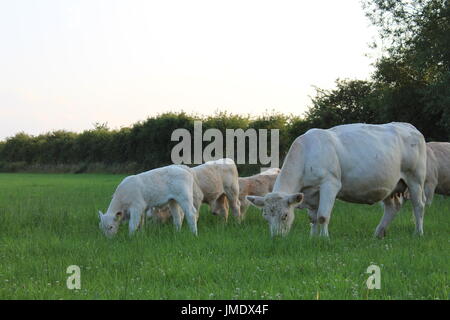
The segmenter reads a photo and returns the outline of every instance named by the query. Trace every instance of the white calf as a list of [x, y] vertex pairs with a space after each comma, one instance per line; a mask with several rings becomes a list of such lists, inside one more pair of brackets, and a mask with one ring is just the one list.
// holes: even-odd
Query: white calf
[[191, 168], [195, 176], [197, 182], [203, 194], [203, 203], [209, 204], [213, 213], [224, 216], [226, 220], [228, 217], [228, 208], [225, 209], [217, 204], [217, 200], [225, 196], [230, 204], [231, 211], [235, 217], [240, 218], [239, 186], [238, 179], [238, 172], [235, 164], [233, 160], [227, 158], [214, 161], [210, 161], [198, 166]]
[[171, 212], [176, 229], [179, 230], [181, 226], [183, 217], [179, 210], [179, 206], [185, 214], [192, 232], [197, 236], [197, 227], [198, 211], [194, 205], [194, 198], [193, 194], [196, 187], [193, 174], [183, 166], [171, 165], [127, 177], [121, 182], [114, 193], [106, 214], [99, 211], [100, 227], [107, 237], [116, 234], [121, 220], [129, 218], [129, 233], [133, 234], [143, 222], [145, 217], [145, 212], [150, 208], [163, 206], [168, 204]]

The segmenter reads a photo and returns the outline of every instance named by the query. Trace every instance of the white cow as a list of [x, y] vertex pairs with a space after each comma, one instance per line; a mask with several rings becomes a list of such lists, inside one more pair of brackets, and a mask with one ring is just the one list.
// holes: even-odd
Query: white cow
[[[426, 144], [427, 148], [427, 173], [425, 181], [425, 186], [426, 204], [431, 205], [435, 193], [450, 196], [450, 143], [444, 142], [429, 142]], [[404, 195], [406, 199], [410, 199], [410, 195], [407, 190]]]
[[380, 201], [384, 202], [384, 215], [375, 232], [376, 236], [383, 237], [387, 227], [394, 217], [399, 208], [395, 201], [395, 194], [409, 188], [411, 195], [416, 223], [416, 232], [423, 235], [423, 220], [425, 199], [424, 184], [426, 173], [426, 145], [423, 135], [413, 126], [407, 123], [390, 123], [381, 125], [359, 124], [340, 125], [326, 130], [320, 129], [311, 129], [296, 139], [291, 146], [272, 192], [263, 197], [253, 196], [246, 197], [256, 206], [263, 207], [263, 215], [268, 221], [272, 235], [288, 233], [294, 219], [294, 207], [303, 201], [302, 206], [307, 208], [311, 221], [311, 235], [317, 234], [320, 223], [320, 234], [328, 237], [328, 226], [333, 206], [336, 198], [349, 202], [367, 204], [373, 204]]
[[228, 208], [224, 208], [218, 205], [217, 200], [220, 198], [226, 197], [230, 205], [232, 213], [236, 218], [240, 219], [240, 209], [239, 192], [238, 173], [236, 165], [232, 159], [226, 158], [213, 161], [209, 161], [201, 165], [191, 168], [196, 178], [196, 180], [203, 194], [203, 203], [208, 203], [214, 215], [215, 214], [222, 216], [227, 220], [228, 216]]
[[194, 191], [196, 187], [193, 174], [182, 166], [173, 165], [155, 169], [135, 175], [129, 176], [122, 180], [115, 191], [107, 211], [105, 214], [99, 211], [100, 227], [106, 236], [112, 236], [117, 233], [120, 222], [124, 219], [129, 219], [129, 234], [134, 233], [143, 222], [145, 218], [145, 213], [149, 208], [169, 205], [176, 229], [179, 230], [181, 226], [183, 217], [179, 210], [178, 206], [180, 206], [187, 218], [191, 231], [197, 236], [197, 227], [198, 211], [194, 205]]
[[[227, 221], [228, 215], [228, 199], [230, 199], [232, 212], [236, 217], [240, 217], [239, 187], [238, 178], [238, 174], [236, 166], [233, 160], [226, 158], [207, 162], [204, 164], [191, 168], [184, 166], [183, 167], [188, 169], [194, 176], [198, 191], [194, 193], [195, 202], [199, 203], [203, 202], [209, 205], [213, 214], [223, 216]], [[167, 205], [166, 207], [153, 208], [147, 212], [147, 216], [152, 218], [157, 222], [166, 223], [171, 216]], [[196, 208], [199, 210], [199, 206]]]
[[437, 182], [435, 192], [442, 195], [450, 196], [450, 143], [444, 142], [429, 142], [427, 144], [428, 150], [432, 150], [436, 159], [437, 167]]
[[[183, 211], [176, 205], [174, 206], [170, 206], [170, 202], [164, 205], [155, 207], [149, 207], [146, 213], [146, 217], [152, 220], [157, 223], [165, 223], [174, 216], [177, 218], [178, 214], [173, 215], [172, 210], [178, 210], [181, 217], [181, 221], [183, 221], [184, 215]], [[200, 207], [203, 201], [204, 196], [199, 186], [199, 184], [194, 172], [193, 173], [192, 169], [185, 165], [177, 165], [181, 168], [188, 170], [189, 173], [193, 175], [194, 179], [193, 194], [193, 202], [194, 206], [199, 213], [200, 211]]]

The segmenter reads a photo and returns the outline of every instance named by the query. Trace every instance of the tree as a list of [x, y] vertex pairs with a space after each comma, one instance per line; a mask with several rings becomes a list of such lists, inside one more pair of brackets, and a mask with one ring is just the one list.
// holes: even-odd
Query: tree
[[329, 127], [339, 124], [357, 122], [383, 123], [393, 121], [410, 122], [422, 132], [428, 140], [450, 141], [450, 8], [449, 1], [436, 0], [364, 0], [363, 5], [370, 20], [378, 28], [384, 55], [374, 63], [375, 69], [369, 81], [349, 80], [336, 82], [336, 89], [330, 90], [317, 89], [316, 95], [312, 100], [313, 104], [307, 113], [307, 119], [312, 127]]
[[336, 82], [336, 89], [330, 90], [324, 90], [316, 87], [316, 95], [312, 100], [313, 106], [306, 112], [306, 118], [312, 127], [327, 128], [337, 125], [349, 123], [367, 122], [370, 123], [377, 122], [377, 109], [372, 103], [374, 87], [373, 83], [367, 81], [357, 80], [338, 80]]
[[380, 100], [384, 105], [384, 119], [402, 119], [413, 123], [424, 133], [427, 138], [435, 140], [450, 140], [450, 8], [449, 1], [437, 0], [416, 0], [412, 1], [402, 0], [365, 0], [364, 5], [367, 15], [375, 26], [379, 28], [380, 37], [385, 43], [385, 55], [376, 62], [376, 70], [372, 77], [379, 89]]

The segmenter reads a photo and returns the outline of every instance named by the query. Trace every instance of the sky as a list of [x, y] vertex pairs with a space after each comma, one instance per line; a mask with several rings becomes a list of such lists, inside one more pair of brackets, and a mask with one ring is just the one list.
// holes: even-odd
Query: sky
[[150, 116], [169, 111], [184, 111], [191, 113], [210, 115], [218, 111], [256, 115], [272, 110], [300, 115], [306, 110], [314, 93], [314, 87], [333, 88], [335, 80], [349, 78], [367, 79], [372, 69], [369, 45], [375, 38], [376, 33], [365, 16], [359, 0], [305, 0], [299, 1], [229, 0], [225, 1], [209, 0], [157, 0], [38, 0], [0, 0], [0, 140], [22, 131], [33, 135], [61, 129], [79, 132], [93, 127], [94, 122], [107, 123], [111, 129], [129, 126]]

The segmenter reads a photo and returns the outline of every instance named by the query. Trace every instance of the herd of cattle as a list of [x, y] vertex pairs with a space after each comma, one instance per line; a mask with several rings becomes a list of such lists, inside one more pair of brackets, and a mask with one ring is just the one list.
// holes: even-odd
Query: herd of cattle
[[149, 218], [164, 222], [171, 218], [178, 231], [185, 216], [192, 232], [197, 235], [197, 223], [201, 203], [208, 204], [213, 214], [222, 216], [227, 220], [229, 210], [239, 220], [243, 220], [249, 204], [262, 208], [264, 218], [268, 221], [271, 235], [288, 234], [294, 219], [294, 208], [307, 209], [311, 224], [311, 235], [328, 236], [328, 226], [333, 206], [336, 199], [354, 203], [369, 204], [383, 202], [384, 214], [375, 232], [376, 236], [383, 237], [388, 226], [407, 198], [412, 202], [417, 234], [422, 235], [425, 204], [431, 204], [434, 193], [450, 195], [450, 143], [440, 142], [425, 142], [423, 135], [412, 124], [395, 122], [381, 125], [361, 124], [340, 125], [329, 129], [312, 129], [297, 138], [291, 146], [281, 169], [273, 168], [251, 177], [239, 177], [235, 163], [230, 158], [211, 161], [193, 168], [183, 165], [170, 165], [127, 177], [117, 187], [106, 213], [99, 212], [101, 230], [108, 236], [115, 235], [121, 223], [128, 221], [130, 234], [136, 231]]

